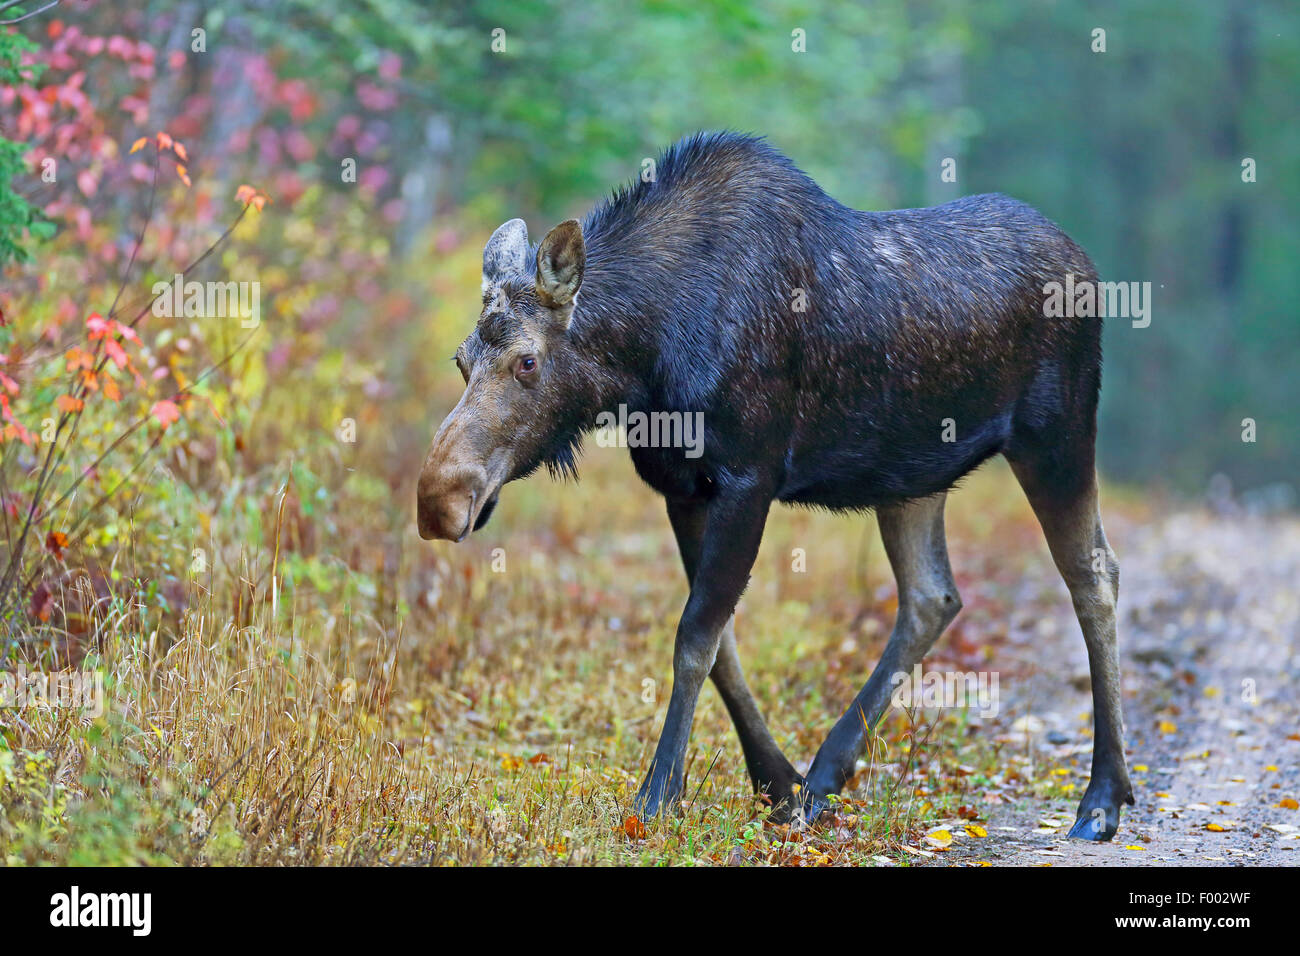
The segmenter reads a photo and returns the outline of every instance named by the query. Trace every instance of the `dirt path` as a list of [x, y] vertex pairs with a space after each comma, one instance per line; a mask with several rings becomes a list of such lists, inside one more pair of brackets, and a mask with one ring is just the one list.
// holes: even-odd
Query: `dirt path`
[[[1300, 865], [1300, 757], [1300, 522], [1293, 519], [1182, 513], [1144, 524], [1107, 522], [1122, 567], [1120, 633], [1129, 765], [1137, 804], [1126, 809], [1115, 841], [1101, 845], [1064, 839], [1083, 788], [1061, 800], [1027, 796], [987, 805], [987, 839], [958, 841], [936, 864], [986, 861], [995, 865]], [[1061, 596], [1054, 619], [1014, 631], [1004, 650], [1026, 664], [1027, 678], [1004, 682], [1002, 712], [993, 724], [995, 733], [1026, 738], [1032, 759], [1043, 767], [1076, 760], [1085, 773], [1089, 764], [1091, 713], [1085, 648], [1061, 587], [1044, 580], [1031, 587], [1055, 587]], [[1049, 671], [1043, 662], [1061, 662]]]

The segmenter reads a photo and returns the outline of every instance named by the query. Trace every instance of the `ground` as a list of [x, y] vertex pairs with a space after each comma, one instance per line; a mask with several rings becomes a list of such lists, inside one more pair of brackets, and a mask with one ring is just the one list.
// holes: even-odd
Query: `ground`
[[[1039, 529], [1005, 463], [991, 462], [949, 497], [950, 555], [965, 607], [926, 660], [926, 670], [997, 677], [996, 708], [944, 707], [892, 712], [832, 816], [810, 828], [771, 825], [750, 787], [734, 731], [714, 688], [704, 688], [692, 733], [684, 801], [665, 820], [637, 821], [630, 803], [652, 755], [670, 687], [673, 634], [687, 591], [661, 501], [635, 478], [624, 451], [589, 447], [578, 485], [537, 477], [507, 487], [491, 523], [462, 544], [420, 542], [404, 507], [397, 507], [391, 532], [362, 530], [357, 515], [313, 513], [302, 481], [246, 506], [250, 530], [223, 518], [207, 570], [195, 571], [163, 616], [132, 606], [99, 618], [58, 650], [106, 673], [107, 713], [92, 720], [44, 710], [0, 711], [0, 857], [10, 863], [709, 865], [912, 865], [1289, 862], [1298, 858], [1300, 736], [1293, 685], [1300, 668], [1300, 522], [1162, 503], [1130, 489], [1103, 486], [1103, 515], [1122, 568], [1120, 629], [1129, 753], [1136, 799], [1112, 844], [1097, 847], [1063, 840], [1088, 779], [1091, 726], [1084, 644]], [[873, 517], [775, 507], [736, 622], [741, 660], [778, 745], [804, 769], [879, 657], [898, 603]], [[328, 521], [353, 530], [346, 548], [319, 543]]]
[[[1300, 865], [1300, 814], [1294, 800], [1300, 790], [1300, 707], [1294, 687], [1300, 675], [1300, 600], [1294, 586], [1300, 578], [1300, 526], [1293, 520], [1198, 511], [1134, 520], [1118, 510], [1107, 531], [1121, 559], [1121, 637], [1128, 752], [1136, 805], [1126, 809], [1115, 841], [1099, 845], [1063, 838], [1074, 815], [1075, 799], [999, 801], [988, 813], [987, 840], [955, 840], [947, 862], [982, 860], [998, 865]], [[1045, 762], [1088, 758], [1087, 654], [1065, 607], [1030, 634], [1014, 635], [999, 654], [1026, 658], [1031, 679], [1015, 684], [999, 729], [1030, 730], [1027, 751]]]

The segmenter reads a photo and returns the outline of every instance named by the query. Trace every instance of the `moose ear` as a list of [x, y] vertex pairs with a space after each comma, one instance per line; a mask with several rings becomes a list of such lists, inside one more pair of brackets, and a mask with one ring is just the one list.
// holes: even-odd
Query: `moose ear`
[[527, 272], [529, 267], [527, 226], [523, 220], [516, 218], [501, 225], [492, 235], [485, 247], [483, 258], [483, 284], [485, 290], [490, 286], [498, 283], [500, 279], [513, 273]]
[[577, 220], [572, 219], [561, 223], [550, 231], [539, 246], [537, 257], [536, 290], [539, 298], [544, 305], [556, 309], [571, 305], [574, 301], [582, 281], [585, 264], [585, 246], [581, 227]]

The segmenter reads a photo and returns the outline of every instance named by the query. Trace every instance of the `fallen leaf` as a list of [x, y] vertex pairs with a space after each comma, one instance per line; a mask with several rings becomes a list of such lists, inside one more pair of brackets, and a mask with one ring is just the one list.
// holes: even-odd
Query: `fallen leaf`
[[946, 850], [951, 844], [953, 840], [952, 833], [944, 829], [938, 829], [924, 836], [924, 841], [934, 847]]

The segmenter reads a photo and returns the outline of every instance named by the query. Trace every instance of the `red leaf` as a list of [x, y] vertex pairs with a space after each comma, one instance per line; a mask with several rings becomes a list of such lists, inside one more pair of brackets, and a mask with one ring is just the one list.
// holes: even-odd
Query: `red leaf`
[[120, 368], [124, 368], [128, 360], [126, 353], [118, 342], [114, 339], [106, 339], [104, 344], [105, 350], [114, 363]]
[[180, 419], [180, 409], [175, 403], [169, 400], [160, 400], [152, 406], [150, 413], [165, 429]]
[[66, 534], [62, 532], [52, 531], [47, 534], [45, 545], [46, 549], [53, 554], [59, 559], [63, 558], [64, 552], [68, 545], [68, 539]]
[[53, 597], [49, 588], [42, 582], [33, 591], [28, 610], [30, 616], [44, 622], [49, 621], [52, 611]]

